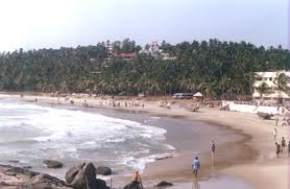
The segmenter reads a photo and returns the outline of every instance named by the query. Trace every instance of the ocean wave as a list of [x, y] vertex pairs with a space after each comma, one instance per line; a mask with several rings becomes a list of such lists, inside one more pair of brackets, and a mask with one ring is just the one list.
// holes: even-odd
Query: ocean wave
[[[154, 156], [147, 154], [172, 150], [172, 146], [164, 144], [165, 135], [167, 131], [165, 129], [129, 120], [111, 117], [96, 113], [82, 111], [48, 107], [23, 103], [1, 102], [0, 119], [0, 126], [1, 150], [5, 150], [5, 145], [15, 152], [11, 158], [15, 157], [27, 159], [31, 162], [43, 158], [68, 158], [76, 160], [81, 159], [93, 160], [100, 159], [105, 159], [109, 161], [121, 163], [132, 168], [144, 169], [147, 163], [154, 161]], [[8, 158], [9, 153], [5, 153], [5, 157], [0, 154], [0, 158]], [[18, 138], [21, 133], [21, 139]]]

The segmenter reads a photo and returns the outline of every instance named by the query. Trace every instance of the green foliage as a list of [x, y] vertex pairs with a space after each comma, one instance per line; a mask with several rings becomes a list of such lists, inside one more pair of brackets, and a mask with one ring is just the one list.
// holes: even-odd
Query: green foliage
[[[176, 56], [176, 60], [163, 60], [144, 54], [138, 54], [134, 59], [126, 59], [116, 56], [110, 56], [108, 50], [105, 46], [105, 43], [100, 43], [94, 46], [90, 46], [73, 48], [45, 49], [25, 51], [22, 50], [0, 54], [0, 90], [14, 91], [65, 92], [91, 92], [105, 94], [118, 94], [135, 95], [141, 92], [152, 95], [167, 95], [176, 92], [189, 92], [200, 91], [206, 95], [212, 97], [219, 97], [226, 94], [235, 95], [251, 95], [252, 89], [253, 73], [259, 71], [265, 71], [290, 69], [290, 52], [281, 48], [271, 48], [257, 47], [251, 44], [244, 42], [239, 43], [229, 42], [223, 42], [213, 39], [208, 41], [203, 41], [184, 42], [174, 45], [168, 43], [164, 41], [160, 48], [171, 56]], [[122, 42], [113, 42], [113, 50], [119, 53], [130, 53], [139, 51], [141, 47], [136, 45], [134, 41], [127, 39]]]
[[282, 91], [287, 92], [289, 91], [289, 87], [288, 84], [290, 80], [290, 79], [285, 73], [281, 73], [277, 78], [277, 82], [276, 80], [278, 88], [278, 89]]

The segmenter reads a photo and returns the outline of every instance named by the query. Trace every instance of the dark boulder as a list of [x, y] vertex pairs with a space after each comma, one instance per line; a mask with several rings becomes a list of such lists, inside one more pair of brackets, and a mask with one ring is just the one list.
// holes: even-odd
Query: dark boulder
[[46, 160], [42, 162], [46, 165], [47, 168], [62, 168], [63, 167], [63, 163], [59, 162], [60, 161], [50, 160]]
[[55, 186], [64, 186], [66, 185], [65, 182], [55, 177], [51, 176], [47, 174], [40, 174], [38, 175], [37, 175], [31, 178], [30, 182], [33, 184], [43, 183]]
[[160, 187], [168, 187], [173, 186], [173, 184], [169, 182], [165, 181], [162, 181], [160, 182], [155, 186]]
[[143, 187], [141, 183], [140, 182], [136, 182], [134, 181], [130, 183], [125, 186], [124, 189], [143, 189]]
[[101, 179], [96, 179], [96, 169], [93, 163], [83, 163], [75, 167], [70, 168], [67, 172], [65, 176], [66, 182], [70, 185], [75, 189], [109, 189], [109, 187], [107, 187], [105, 181], [99, 180]]
[[28, 170], [28, 169], [17, 167], [12, 167], [8, 169], [5, 172], [6, 175], [11, 176], [24, 175], [22, 176], [32, 177], [38, 175], [38, 173], [33, 171]]
[[105, 176], [113, 174], [112, 173], [112, 169], [108, 167], [100, 166], [101, 167], [97, 167], [96, 172], [96, 174], [101, 175], [105, 175]]

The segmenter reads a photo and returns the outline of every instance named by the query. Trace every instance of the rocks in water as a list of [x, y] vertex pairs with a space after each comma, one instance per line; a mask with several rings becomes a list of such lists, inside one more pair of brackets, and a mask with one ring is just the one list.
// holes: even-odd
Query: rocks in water
[[96, 179], [96, 169], [92, 162], [88, 163], [83, 163], [77, 166], [70, 168], [67, 172], [65, 176], [65, 179], [69, 185], [70, 185], [75, 189], [109, 189], [109, 187], [107, 187], [105, 181], [98, 179]]
[[72, 187], [67, 186], [65, 182], [55, 177], [46, 174], [42, 174], [37, 172], [31, 171], [27, 169], [19, 167], [15, 167], [7, 165], [0, 165], [0, 175], [4, 178], [0, 184], [0, 189], [26, 188], [43, 189], [47, 188], [52, 189], [72, 189]]
[[108, 167], [102, 166], [98, 167], [96, 169], [96, 174], [101, 175], [108, 176], [106, 175], [111, 175], [112, 173], [112, 169]]
[[173, 184], [169, 182], [165, 181], [162, 181], [160, 182], [155, 186], [160, 187], [168, 187], [173, 186]]
[[46, 165], [47, 168], [62, 168], [63, 167], [63, 163], [59, 162], [60, 161], [50, 160], [46, 160], [42, 162]]
[[20, 175], [25, 176], [30, 178], [37, 175], [39, 173], [32, 171], [28, 170], [28, 169], [17, 167], [12, 167], [11, 165], [11, 167], [5, 170], [4, 173], [9, 176], [16, 176]]
[[143, 187], [141, 183], [139, 182], [134, 181], [126, 185], [123, 189], [143, 189]]
[[14, 163], [17, 164], [21, 162], [18, 160], [9, 160], [10, 163]]

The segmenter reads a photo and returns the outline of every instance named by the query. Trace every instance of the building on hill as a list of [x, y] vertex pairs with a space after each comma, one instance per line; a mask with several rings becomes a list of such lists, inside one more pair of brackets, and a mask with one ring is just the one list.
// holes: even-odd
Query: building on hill
[[150, 55], [157, 59], [166, 60], [176, 60], [176, 57], [175, 56], [171, 56], [168, 52], [164, 52], [164, 50], [160, 49], [160, 46], [157, 41], [153, 41], [152, 43], [146, 45], [144, 49], [140, 51], [141, 55], [142, 53], [145, 54]]
[[277, 71], [275, 72], [255, 72], [255, 80], [253, 84], [253, 92], [252, 97], [255, 99], [275, 100], [279, 99], [286, 100], [290, 100], [290, 72], [288, 71]]

